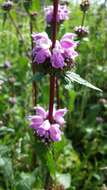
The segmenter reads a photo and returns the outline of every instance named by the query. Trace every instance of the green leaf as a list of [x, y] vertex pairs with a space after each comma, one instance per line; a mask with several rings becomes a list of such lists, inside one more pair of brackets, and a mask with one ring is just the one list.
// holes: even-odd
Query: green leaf
[[26, 11], [29, 12], [30, 7], [31, 9], [32, 2], [28, 0], [24, 0], [23, 4]]
[[24, 190], [31, 190], [32, 189], [32, 185], [33, 185], [35, 181], [35, 177], [34, 173], [27, 173], [27, 174], [23, 172], [22, 172], [20, 176], [21, 179], [16, 183], [16, 190], [21, 190], [19, 189]]
[[1, 157], [6, 156], [6, 158], [9, 153], [11, 149], [11, 148], [5, 145], [0, 145], [0, 155]]
[[33, 0], [32, 5], [32, 9], [38, 11], [40, 11], [41, 7], [41, 3], [40, 0], [36, 0], [36, 4], [34, 0]]
[[80, 84], [88, 87], [98, 91], [102, 92], [102, 90], [93, 85], [86, 80], [80, 77], [81, 76], [73, 72], [66, 72], [66, 73], [65, 77], [68, 82], [68, 83], [67, 87], [70, 88], [71, 82], [76, 82]]
[[12, 184], [13, 182], [14, 177], [13, 176], [13, 172], [12, 163], [10, 159], [4, 157], [0, 157], [0, 170], [3, 174], [5, 179]]

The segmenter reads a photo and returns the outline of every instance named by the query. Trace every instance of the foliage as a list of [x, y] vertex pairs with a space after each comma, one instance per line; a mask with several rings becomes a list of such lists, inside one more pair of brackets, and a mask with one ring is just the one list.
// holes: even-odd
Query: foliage
[[[65, 136], [61, 142], [56, 143], [51, 147], [51, 151], [42, 143], [38, 142], [33, 133], [28, 127], [28, 123], [26, 121], [26, 116], [32, 113], [32, 80], [36, 80], [38, 87], [38, 102], [39, 102], [46, 107], [49, 93], [47, 88], [48, 84], [47, 76], [37, 75], [33, 77], [29, 58], [26, 55], [26, 49], [30, 55], [31, 43], [31, 37], [29, 32], [30, 28], [29, 23], [29, 17], [28, 12], [32, 13], [32, 12], [37, 11], [39, 15], [34, 17], [33, 22], [33, 30], [41, 32], [45, 29], [45, 25], [43, 17], [43, 7], [39, 0], [36, 5], [34, 0], [32, 5], [27, 6], [20, 0], [14, 0], [14, 6], [10, 13], [21, 33], [24, 37], [23, 41], [21, 38], [7, 13], [0, 9], [0, 37], [1, 41], [0, 46], [0, 78], [3, 82], [3, 84], [0, 83], [0, 190], [32, 190], [43, 189], [46, 173], [46, 168], [48, 168], [51, 174], [51, 177], [59, 183], [63, 182], [64, 187], [69, 190], [99, 190], [103, 188], [103, 184], [107, 185], [107, 143], [107, 92], [106, 94], [107, 87], [106, 80], [107, 82], [107, 56], [106, 52], [107, 46], [106, 30], [107, 26], [107, 8], [104, 4], [98, 5], [97, 3], [92, 5], [86, 16], [85, 25], [88, 25], [90, 31], [89, 38], [83, 40], [78, 48], [80, 54], [77, 60], [77, 67], [76, 71], [80, 76], [88, 81], [94, 82], [95, 86], [96, 86], [104, 91], [102, 92], [95, 91], [75, 83], [70, 84], [70, 90], [66, 89], [66, 85], [63, 89], [61, 84], [60, 89], [61, 105], [65, 105], [70, 110], [66, 118], [67, 120], [67, 125], [65, 129], [66, 137]], [[63, 35], [66, 31], [69, 32], [73, 31], [74, 27], [81, 24], [82, 13], [80, 10], [78, 5], [71, 3], [70, 7], [71, 11], [71, 19], [62, 24], [59, 33], [59, 37]], [[4, 64], [7, 60], [11, 63], [11, 67], [9, 69], [4, 68]], [[17, 101], [14, 103], [9, 99], [15, 97]], [[4, 0], [0, 0], [1, 5]], [[54, 152], [54, 157], [53, 159], [52, 152]], [[44, 168], [43, 170], [42, 164], [44, 164]]]

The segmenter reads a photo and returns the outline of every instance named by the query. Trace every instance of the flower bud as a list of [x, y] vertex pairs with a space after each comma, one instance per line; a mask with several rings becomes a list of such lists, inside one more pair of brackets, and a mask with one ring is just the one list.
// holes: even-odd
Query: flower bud
[[74, 28], [76, 35], [77, 33], [78, 38], [83, 38], [88, 36], [89, 32], [88, 27], [82, 26], [77, 26], [79, 27], [75, 27], [75, 30]]
[[90, 5], [89, 0], [82, 0], [81, 5], [80, 3], [80, 7], [81, 11], [86, 12], [89, 8]]
[[11, 63], [9, 61], [5, 61], [3, 67], [4, 69], [8, 69], [11, 68]]
[[10, 11], [11, 10], [13, 6], [13, 2], [9, 0], [5, 2], [2, 4], [2, 9], [6, 11]]

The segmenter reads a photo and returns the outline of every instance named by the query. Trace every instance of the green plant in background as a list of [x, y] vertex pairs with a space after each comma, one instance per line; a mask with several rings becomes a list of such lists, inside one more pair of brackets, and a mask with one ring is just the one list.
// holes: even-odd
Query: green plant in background
[[[43, 106], [47, 107], [48, 103], [48, 77], [37, 73], [33, 78], [32, 76], [31, 69], [31, 65], [29, 65], [30, 51], [30, 39], [31, 35], [29, 34], [30, 26], [30, 16], [26, 13], [24, 4], [20, 1], [14, 2], [14, 6], [10, 13], [16, 24], [24, 37], [24, 46], [18, 34], [16, 38], [16, 29], [8, 16], [5, 21], [3, 27], [1, 24], [1, 40], [2, 38], [1, 49], [2, 53], [0, 57], [1, 63], [1, 81], [0, 100], [1, 104], [0, 108], [1, 112], [0, 133], [1, 137], [0, 144], [1, 145], [0, 152], [0, 185], [1, 189], [43, 189], [47, 167], [53, 178], [54, 171], [57, 169], [56, 175], [57, 181], [65, 186], [66, 189], [100, 189], [106, 187], [106, 103], [106, 93], [96, 93], [85, 88], [75, 85], [75, 89], [71, 83], [71, 82], [67, 84], [64, 78], [61, 78], [60, 85], [60, 90], [59, 95], [61, 108], [64, 105], [70, 110], [66, 116], [67, 124], [65, 131], [66, 135], [61, 142], [56, 142], [53, 147], [55, 164], [50, 151], [48, 152], [43, 144], [35, 142], [35, 137], [32, 133], [31, 129], [28, 130], [25, 116], [32, 112], [31, 80], [36, 81], [38, 90], [37, 100]], [[93, 5], [90, 10], [86, 15], [85, 23], [89, 28], [90, 32], [89, 37], [89, 41], [85, 41], [86, 39], [81, 40], [81, 44], [78, 48], [80, 54], [77, 60], [77, 68], [76, 73], [78, 73], [84, 78], [89, 81], [94, 81], [98, 87], [106, 91], [106, 85], [104, 81], [106, 81], [106, 51], [105, 47], [106, 41], [106, 33], [104, 20], [106, 24], [106, 7]], [[70, 5], [71, 13], [71, 19], [61, 24], [59, 32], [59, 39], [66, 31], [71, 32], [75, 26], [79, 26], [82, 18], [82, 14], [79, 10], [79, 5], [77, 8], [72, 4]], [[36, 10], [39, 14], [34, 16], [32, 21], [33, 25], [33, 31], [37, 31], [40, 32], [44, 30], [43, 10], [39, 1], [35, 4], [34, 2], [29, 8], [30, 14], [31, 16]], [[77, 80], [77, 78], [81, 84], [81, 79], [75, 74], [73, 80]], [[6, 164], [10, 169], [8, 174], [6, 174]], [[4, 13], [2, 10], [0, 22], [3, 23], [2, 16]], [[9, 61], [11, 66], [7, 69], [6, 66]], [[66, 83], [66, 87], [62, 87], [63, 82]], [[72, 89], [68, 91], [68, 86]]]

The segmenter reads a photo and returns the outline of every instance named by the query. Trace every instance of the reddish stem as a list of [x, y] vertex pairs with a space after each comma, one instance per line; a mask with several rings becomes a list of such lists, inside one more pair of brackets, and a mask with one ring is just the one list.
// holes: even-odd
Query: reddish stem
[[60, 102], [59, 91], [59, 82], [57, 78], [56, 79], [56, 98], [57, 108], [58, 110], [60, 106]]
[[[56, 41], [57, 29], [57, 16], [58, 8], [59, 0], [53, 0], [53, 6], [54, 8], [53, 13], [53, 17], [52, 32], [52, 50], [55, 46]], [[54, 102], [55, 88], [55, 76], [51, 75], [50, 76], [50, 94], [49, 109], [49, 114], [48, 118], [49, 116], [49, 120], [52, 124], [53, 120], [53, 108]]]

